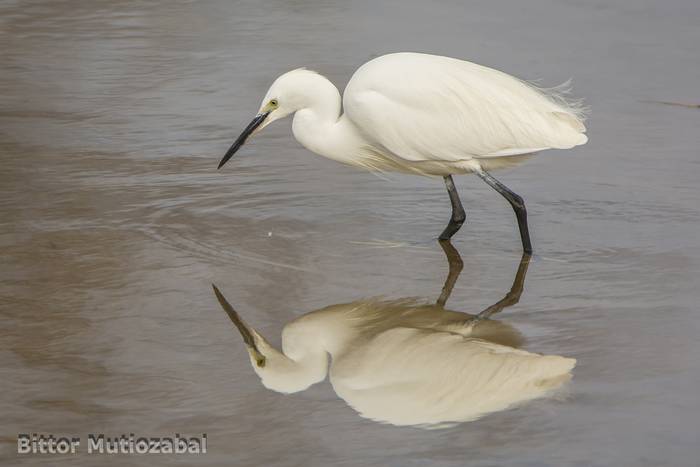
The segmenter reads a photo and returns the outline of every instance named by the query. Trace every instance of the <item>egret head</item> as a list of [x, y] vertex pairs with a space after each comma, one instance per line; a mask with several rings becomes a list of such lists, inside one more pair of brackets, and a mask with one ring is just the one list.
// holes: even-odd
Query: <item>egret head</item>
[[325, 378], [327, 371], [327, 354], [299, 352], [298, 360], [293, 360], [272, 346], [254, 329], [245, 323], [214, 284], [212, 286], [219, 302], [240, 333], [247, 347], [252, 367], [260, 378], [263, 385], [269, 389], [283, 393], [291, 393], [304, 390]]
[[329, 82], [316, 72], [301, 68], [287, 72], [276, 79], [270, 87], [262, 101], [257, 114], [232, 145], [220, 162], [218, 168], [222, 167], [238, 150], [246, 141], [248, 137], [258, 132], [271, 123], [313, 104], [322, 95], [318, 91], [325, 88]]

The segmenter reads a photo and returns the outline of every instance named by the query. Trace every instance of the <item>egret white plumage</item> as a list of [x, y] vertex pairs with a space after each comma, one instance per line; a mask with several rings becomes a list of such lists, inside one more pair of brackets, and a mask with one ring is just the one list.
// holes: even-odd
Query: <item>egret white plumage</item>
[[471, 420], [547, 395], [569, 380], [576, 360], [559, 356], [534, 354], [517, 348], [522, 344], [522, 335], [508, 324], [489, 319], [492, 315], [517, 302], [521, 292], [529, 259], [526, 255], [521, 262], [511, 291], [500, 301], [476, 315], [447, 310], [443, 306], [458, 272], [453, 267], [437, 305], [423, 305], [409, 299], [383, 301], [370, 299], [335, 305], [305, 314], [287, 324], [282, 332], [282, 351], [275, 348], [243, 320], [214, 285], [214, 290], [220, 303], [240, 332], [247, 346], [253, 368], [267, 388], [282, 393], [299, 392], [325, 379], [327, 373], [335, 393], [364, 417], [401, 426], [438, 427]]
[[362, 65], [351, 78], [341, 99], [339, 91], [328, 79], [313, 71], [297, 69], [281, 75], [270, 87], [262, 102], [258, 113], [226, 153], [219, 164], [220, 169], [245, 142], [248, 137], [278, 119], [294, 113], [293, 134], [302, 145], [313, 152], [342, 163], [375, 171], [392, 171], [444, 177], [453, 210], [450, 220], [439, 239], [450, 239], [467, 219], [451, 175], [474, 173], [507, 199], [515, 211], [524, 251], [530, 253], [532, 249], [528, 229], [526, 208], [523, 199], [492, 176], [488, 171], [515, 165], [537, 152], [555, 148], [565, 149], [586, 143], [583, 109], [578, 102], [567, 101], [558, 91], [541, 89], [500, 71], [458, 59], [418, 53], [395, 53], [376, 58]]

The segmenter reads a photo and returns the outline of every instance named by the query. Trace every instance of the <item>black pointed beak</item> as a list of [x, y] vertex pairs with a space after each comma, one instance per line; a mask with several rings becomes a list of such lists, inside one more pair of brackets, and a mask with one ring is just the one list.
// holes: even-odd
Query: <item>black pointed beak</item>
[[231, 146], [221, 160], [217, 168], [220, 169], [238, 150], [246, 141], [249, 136], [265, 121], [270, 112], [264, 112], [257, 115], [249, 124]]
[[242, 319], [239, 315], [226, 299], [216, 286], [212, 284], [213, 289], [220, 304], [240, 333], [251, 354], [255, 357], [256, 363], [259, 367], [265, 367], [266, 358], [259, 350], [252, 330]]

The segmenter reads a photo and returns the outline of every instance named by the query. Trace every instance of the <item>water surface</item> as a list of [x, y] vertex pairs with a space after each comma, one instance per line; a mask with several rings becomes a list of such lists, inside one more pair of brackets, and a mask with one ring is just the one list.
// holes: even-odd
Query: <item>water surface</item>
[[[696, 1], [532, 2], [378, 2], [247, 1], [64, 1], [1, 2], [0, 7], [0, 305], [0, 456], [9, 465], [37, 465], [42, 459], [14, 455], [17, 432], [41, 432], [84, 436], [88, 433], [166, 435], [178, 432], [209, 434], [207, 456], [97, 458], [85, 456], [50, 459], [53, 465], [143, 465], [164, 464], [312, 466], [344, 465], [671, 466], [697, 465], [699, 450], [698, 276], [700, 272], [699, 110], [648, 101], [699, 102], [699, 7]], [[448, 270], [443, 253], [435, 239], [450, 214], [442, 181], [393, 174], [388, 181], [311, 155], [291, 138], [288, 120], [270, 126], [219, 172], [214, 168], [232, 140], [252, 117], [269, 83], [280, 73], [302, 65], [320, 71], [342, 88], [358, 65], [375, 56], [404, 49], [471, 59], [550, 86], [573, 77], [575, 90], [593, 110], [589, 124], [590, 143], [571, 151], [549, 151], [498, 177], [527, 200], [535, 253], [520, 302], [497, 317], [522, 334], [526, 350], [575, 357], [579, 362], [567, 394], [442, 430], [399, 428], [361, 418], [325, 382], [289, 397], [266, 390], [252, 370], [244, 347], [212, 295], [210, 283], [216, 283], [247, 320], [278, 345], [282, 325], [313, 309], [375, 297], [438, 300]], [[510, 288], [521, 254], [513, 213], [501, 197], [476, 178], [460, 177], [457, 181], [469, 221], [453, 241], [465, 264], [448, 303], [451, 309], [474, 314], [500, 299]]]

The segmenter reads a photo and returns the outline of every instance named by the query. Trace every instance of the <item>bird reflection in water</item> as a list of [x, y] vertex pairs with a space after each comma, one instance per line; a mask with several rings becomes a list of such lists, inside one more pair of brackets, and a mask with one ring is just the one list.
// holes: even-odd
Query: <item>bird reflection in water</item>
[[462, 259], [448, 240], [441, 243], [451, 267], [441, 294], [435, 305], [422, 304], [413, 299], [383, 300], [365, 299], [312, 311], [288, 323], [282, 332], [282, 351], [277, 350], [244, 321], [214, 285], [214, 290], [220, 303], [240, 332], [247, 346], [252, 365], [265, 387], [284, 394], [302, 391], [325, 378], [327, 373], [335, 392], [363, 417], [399, 426], [442, 427], [473, 420], [550, 394], [570, 379], [576, 360], [554, 355], [541, 355], [517, 349], [523, 343], [520, 333], [509, 325], [489, 318], [494, 314], [519, 301], [530, 259], [527, 253], [522, 257], [511, 289], [502, 299], [476, 315], [447, 310], [444, 306], [462, 269]]

